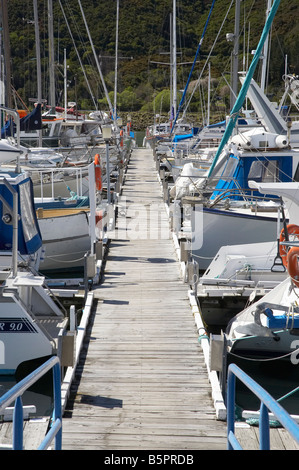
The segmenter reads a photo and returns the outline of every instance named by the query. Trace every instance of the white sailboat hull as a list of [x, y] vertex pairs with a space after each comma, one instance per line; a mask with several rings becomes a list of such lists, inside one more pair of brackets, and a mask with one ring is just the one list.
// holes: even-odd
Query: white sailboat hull
[[62, 345], [62, 338], [66, 331], [68, 319], [60, 310], [45, 290], [44, 285], [44, 278], [25, 271], [21, 272], [19, 271], [16, 277], [11, 276], [7, 278], [3, 287], [3, 293], [0, 298], [0, 375], [14, 375], [21, 364], [29, 364], [33, 361], [39, 360], [52, 355], [60, 354]]
[[47, 217], [39, 219], [39, 225], [41, 232], [43, 242], [43, 246], [45, 251], [44, 258], [41, 262], [40, 267], [40, 271], [57, 270], [64, 270], [82, 268], [84, 265], [84, 255], [90, 250], [91, 240], [89, 230], [89, 211], [81, 211], [59, 216]]
[[201, 310], [201, 314], [203, 319], [207, 325], [226, 325], [231, 318], [242, 310], [248, 301], [248, 298], [254, 296], [255, 299], [264, 295], [285, 279], [287, 274], [282, 264], [282, 260], [277, 256], [277, 241], [260, 243], [223, 246], [219, 251], [197, 284], [197, 295]]
[[255, 243], [271, 241], [275, 240], [277, 236], [277, 217], [276, 213], [269, 213], [255, 214], [248, 211], [232, 211], [208, 209], [204, 209], [193, 218], [191, 224], [192, 236], [192, 255], [199, 266], [199, 270], [206, 270], [220, 248], [225, 245], [231, 245]]

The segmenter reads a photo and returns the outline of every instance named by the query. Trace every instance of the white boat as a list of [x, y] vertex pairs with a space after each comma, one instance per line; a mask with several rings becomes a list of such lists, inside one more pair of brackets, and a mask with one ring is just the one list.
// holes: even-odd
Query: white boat
[[201, 313], [202, 318], [208, 328], [214, 327], [223, 328], [227, 325], [231, 318], [242, 310], [246, 304], [263, 296], [286, 278], [287, 274], [277, 247], [277, 241], [260, 243], [222, 246], [213, 260], [196, 285], [196, 293]]
[[191, 255], [197, 263], [201, 271], [205, 271], [221, 246], [271, 241], [276, 240], [277, 212], [280, 205], [279, 198], [269, 193], [264, 195], [264, 198], [249, 187], [248, 180], [279, 182], [286, 182], [296, 180], [299, 161], [299, 154], [297, 149], [290, 148], [287, 136], [259, 128], [249, 131], [232, 135], [249, 87], [278, 7], [279, 2], [274, 2], [266, 21], [260, 40], [238, 96], [232, 108], [222, 139], [206, 176], [201, 178], [196, 184], [192, 182], [195, 198], [185, 202], [192, 205], [192, 212], [189, 221], [183, 219], [185, 234], [189, 228], [189, 235], [191, 239]]
[[47, 209], [41, 208], [37, 210], [39, 227], [42, 235], [44, 251], [40, 266], [40, 271], [45, 272], [49, 275], [49, 271], [57, 273], [60, 272], [70, 273], [84, 267], [85, 259], [85, 255], [90, 252], [91, 248], [90, 221], [90, 208], [88, 207], [68, 209], [67, 208]]
[[6, 138], [8, 139], [0, 139], [0, 164], [7, 163], [8, 163], [15, 160], [23, 153], [23, 149], [22, 149], [15, 144], [14, 139]]
[[36, 207], [38, 220], [43, 242], [44, 255], [41, 261], [40, 270], [43, 272], [68, 272], [84, 268], [87, 255], [92, 257], [95, 253], [95, 248], [98, 242], [102, 241], [104, 232], [106, 210], [102, 200], [97, 197], [98, 191], [95, 184], [95, 166], [92, 162], [87, 168], [87, 174], [88, 190], [85, 196], [73, 197], [66, 198], [62, 196], [59, 198], [35, 198]]
[[[297, 235], [290, 236], [288, 241], [282, 241], [282, 247], [286, 247], [288, 254], [285, 262], [288, 277], [258, 300], [252, 303], [232, 318], [224, 332], [220, 335], [211, 335], [211, 363], [214, 369], [220, 373], [224, 394], [226, 386], [226, 373], [228, 365], [233, 362], [238, 364], [254, 378], [257, 376], [259, 383], [271, 392], [275, 398], [283, 399], [289, 397], [285, 402], [289, 412], [299, 414], [297, 404], [297, 398], [292, 396], [298, 385], [299, 371], [298, 367], [299, 359], [298, 349], [299, 341], [299, 309], [298, 305], [299, 287], [298, 241], [299, 228], [297, 224]], [[281, 183], [273, 186], [271, 190], [280, 195], [286, 200], [288, 204], [292, 204], [295, 218], [290, 221], [298, 224], [299, 183]], [[261, 187], [262, 192], [267, 189], [265, 187]], [[248, 405], [244, 408], [249, 409]]]
[[[83, 271], [86, 261], [86, 256], [92, 259], [99, 241], [102, 241], [106, 223], [105, 218], [106, 210], [99, 196], [100, 192], [96, 189], [95, 180], [95, 166], [93, 162], [89, 166], [85, 167], [81, 181], [73, 175], [75, 169], [70, 169], [72, 175], [65, 179], [57, 180], [55, 176], [64, 172], [59, 168], [53, 168], [49, 175], [49, 168], [39, 170], [50, 179], [45, 181], [45, 177], [41, 178], [43, 184], [39, 186], [37, 180], [33, 185], [37, 171], [28, 171], [32, 185], [33, 201], [42, 243], [38, 269], [49, 276], [61, 272], [64, 276], [71, 271]], [[13, 168], [5, 167], [7, 173], [11, 172]], [[55, 175], [52, 182], [50, 178], [51, 173]], [[93, 259], [96, 267], [97, 259]], [[26, 174], [23, 169], [21, 174]]]
[[62, 357], [64, 338], [67, 334], [68, 316], [57, 305], [44, 284], [44, 278], [40, 276], [35, 276], [28, 266], [28, 256], [37, 256], [42, 246], [42, 242], [33, 204], [32, 185], [27, 173], [1, 172], [0, 185], [1, 199], [0, 203], [1, 211], [1, 233], [0, 237], [1, 253], [0, 259], [1, 263], [0, 275], [1, 279], [0, 302], [0, 375], [13, 375], [22, 364], [46, 358], [54, 354]]
[[[50, 110], [42, 115], [42, 143], [43, 147], [58, 147], [60, 146], [71, 147], [83, 145], [93, 145], [97, 143], [102, 136], [102, 131], [101, 126], [108, 121], [108, 117], [106, 113], [94, 112], [87, 117], [79, 113], [77, 115], [74, 109], [68, 109], [66, 114], [63, 108], [56, 107], [57, 111], [53, 114]], [[20, 141], [23, 146], [32, 147], [38, 146], [39, 140], [39, 129], [20, 130]]]
[[[236, 142], [230, 142], [219, 164], [208, 178], [200, 177], [193, 185], [195, 194], [199, 195], [198, 204], [194, 203], [191, 221], [192, 255], [199, 265], [199, 270], [206, 270], [219, 249], [225, 245], [243, 244], [272, 241], [276, 239], [277, 211], [280, 204], [278, 197], [270, 193], [262, 195], [249, 186], [249, 181], [266, 182], [284, 182], [296, 180], [299, 161], [299, 149], [281, 148], [279, 136], [267, 133], [251, 134], [251, 138], [259, 139], [260, 145], [254, 145], [255, 149], [249, 150], [240, 147], [236, 149]], [[272, 139], [272, 143], [265, 149], [265, 144]]]
[[[146, 134], [144, 138], [143, 147], [154, 148], [159, 141], [166, 141], [170, 138], [172, 129], [172, 125], [171, 120], [167, 122], [159, 123], [155, 123], [154, 125], [150, 126], [146, 129]], [[193, 129], [190, 123], [178, 120], [173, 131], [173, 134], [188, 137], [193, 136]]]

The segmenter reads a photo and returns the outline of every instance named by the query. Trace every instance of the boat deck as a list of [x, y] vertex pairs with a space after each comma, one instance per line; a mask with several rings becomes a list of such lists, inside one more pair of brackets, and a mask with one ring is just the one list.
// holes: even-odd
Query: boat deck
[[209, 381], [188, 296], [188, 286], [183, 283], [180, 268], [169, 228], [169, 222], [163, 201], [152, 152], [144, 149], [135, 149], [132, 154], [124, 183], [115, 233], [111, 240], [105, 268], [104, 283], [94, 291], [97, 304], [92, 321], [89, 340], [85, 344], [86, 353], [77, 369], [77, 378], [68, 404], [63, 422], [63, 450], [152, 449], [226, 449], [226, 423], [216, 419]]

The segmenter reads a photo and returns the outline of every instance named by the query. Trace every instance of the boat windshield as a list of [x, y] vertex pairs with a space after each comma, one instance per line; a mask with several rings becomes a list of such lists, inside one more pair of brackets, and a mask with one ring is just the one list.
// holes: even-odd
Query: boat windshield
[[38, 233], [36, 222], [35, 215], [33, 211], [31, 196], [31, 190], [30, 181], [28, 180], [19, 186], [20, 190], [20, 208], [21, 218], [24, 236], [25, 242], [27, 243], [33, 239]]

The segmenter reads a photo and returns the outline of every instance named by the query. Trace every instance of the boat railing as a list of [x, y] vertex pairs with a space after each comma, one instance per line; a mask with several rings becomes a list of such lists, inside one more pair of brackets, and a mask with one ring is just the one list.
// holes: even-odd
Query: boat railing
[[[213, 201], [210, 206], [210, 208], [220, 203], [224, 200], [229, 197], [238, 196], [242, 197], [243, 200], [252, 205], [253, 201], [256, 205], [259, 202], [264, 201], [268, 201], [266, 202], [272, 201], [273, 203], [273, 198], [266, 196], [258, 195], [254, 195], [252, 190], [240, 187], [235, 189], [234, 188], [230, 189], [217, 189], [220, 193]], [[276, 204], [275, 207], [276, 209]]]
[[[57, 174], [62, 181], [65, 176], [72, 176], [75, 182], [76, 194], [77, 196], [82, 197], [85, 195], [87, 184], [88, 183], [84, 184], [84, 179], [86, 179], [88, 174], [88, 165], [80, 166], [74, 166], [69, 167], [41, 168], [30, 168], [30, 172], [33, 176], [37, 174], [37, 179], [35, 176], [33, 179], [35, 185], [40, 185], [40, 196], [42, 200], [45, 196], [54, 198], [60, 196], [60, 194], [58, 194], [59, 190], [55, 188], [55, 184], [57, 181]], [[50, 196], [48, 195], [49, 191], [45, 191], [45, 186], [50, 186]], [[67, 182], [66, 185], [67, 188]], [[71, 196], [71, 190], [70, 193]]]
[[14, 402], [15, 402], [13, 417], [13, 425], [12, 450], [23, 450], [23, 429], [24, 425], [23, 420], [23, 409], [22, 396], [27, 389], [28, 389], [49, 371], [52, 369], [53, 373], [54, 408], [52, 421], [48, 431], [38, 448], [38, 450], [47, 450], [54, 439], [55, 439], [55, 450], [61, 450], [62, 446], [62, 417], [61, 394], [61, 381], [60, 362], [58, 356], [53, 356], [42, 365], [18, 383], [0, 398], [0, 414], [4, 414], [4, 409]]
[[[219, 193], [211, 203], [210, 208], [220, 203], [227, 198], [235, 196], [239, 196], [240, 197], [249, 204], [254, 202], [256, 203], [260, 201], [273, 201], [273, 197], [258, 195], [254, 194], [254, 190], [247, 188], [242, 188], [239, 183], [238, 180], [232, 177], [226, 177], [225, 179], [232, 183], [237, 187], [233, 188], [216, 188], [218, 182], [224, 178], [219, 176], [214, 176], [210, 178], [205, 175], [195, 175], [179, 175], [179, 178], [187, 178], [190, 182], [195, 188], [199, 194], [205, 193], [206, 197], [209, 197], [215, 192]], [[199, 173], [205, 171], [205, 169], [198, 169]]]
[[235, 364], [230, 364], [228, 371], [227, 404], [227, 442], [228, 450], [244, 450], [235, 434], [235, 407], [236, 385], [236, 377], [260, 400], [259, 425], [259, 446], [260, 450], [270, 450], [270, 427], [269, 410], [281, 425], [293, 438], [299, 444], [299, 426], [284, 408], [264, 389]]

